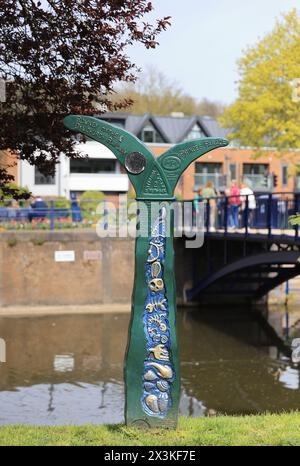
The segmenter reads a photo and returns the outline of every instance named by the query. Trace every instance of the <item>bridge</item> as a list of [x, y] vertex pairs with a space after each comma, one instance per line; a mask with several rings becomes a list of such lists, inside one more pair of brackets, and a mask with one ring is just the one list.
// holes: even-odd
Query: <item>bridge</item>
[[[205, 238], [203, 246], [199, 249], [186, 249], [184, 243], [188, 237], [184, 236], [176, 241], [177, 285], [185, 302], [201, 301], [209, 303], [214, 302], [228, 303], [239, 302], [247, 303], [263, 299], [269, 291], [300, 274], [300, 242], [298, 225], [292, 226], [289, 221], [290, 217], [299, 213], [299, 193], [274, 193], [272, 194], [254, 194], [250, 201], [250, 196], [241, 196], [240, 204], [236, 207], [232, 207], [229, 196], [221, 196], [211, 199], [204, 200], [204, 230]], [[235, 208], [237, 224], [233, 226], [231, 216]], [[193, 207], [197, 214], [197, 202]]]
[[[189, 227], [190, 231], [183, 230], [183, 236], [175, 239], [175, 258], [178, 298], [186, 302], [197, 302], [232, 303], [236, 301], [247, 303], [263, 299], [271, 289], [300, 274], [300, 248], [299, 227], [290, 223], [290, 217], [300, 212], [300, 193], [259, 193], [240, 196], [238, 205], [233, 204], [230, 196], [223, 196], [197, 201], [181, 201], [174, 205], [181, 206], [181, 213], [188, 209], [194, 222]], [[32, 209], [29, 205], [16, 208], [4, 204], [0, 209], [0, 227], [11, 230], [16, 229], [39, 229], [89, 228], [99, 221], [99, 216], [93, 214], [95, 201], [65, 201], [62, 206], [56, 201], [48, 199], [43, 207]], [[185, 241], [190, 238], [191, 231], [196, 235], [200, 228], [204, 235], [204, 243], [201, 248], [189, 249], [185, 247]], [[103, 214], [101, 221], [109, 224], [109, 209], [104, 206], [107, 201], [103, 200]], [[177, 228], [176, 212], [175, 207], [175, 224]], [[91, 204], [91, 208], [87, 209], [87, 204]], [[201, 220], [199, 226], [197, 216]]]

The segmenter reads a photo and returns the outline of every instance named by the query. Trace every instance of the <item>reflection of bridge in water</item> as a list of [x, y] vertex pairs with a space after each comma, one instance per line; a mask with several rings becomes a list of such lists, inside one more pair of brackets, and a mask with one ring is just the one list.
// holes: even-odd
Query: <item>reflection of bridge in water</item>
[[[247, 302], [260, 299], [278, 285], [300, 274], [300, 239], [297, 225], [293, 226], [289, 223], [290, 216], [297, 214], [300, 210], [299, 193], [277, 193], [271, 194], [241, 196], [239, 206], [231, 204], [231, 198], [225, 196], [212, 199], [204, 200], [201, 208], [204, 213], [204, 221], [203, 230], [205, 237], [204, 243], [201, 249], [194, 248], [188, 249], [184, 247], [186, 239], [191, 239], [192, 231], [200, 233], [195, 226], [190, 231], [186, 231], [186, 237], [177, 240], [176, 245], [177, 253], [176, 262], [177, 278], [179, 293], [186, 301], [201, 300], [220, 302], [238, 300]], [[189, 214], [195, 218], [200, 205], [195, 202], [186, 205], [194, 211]], [[179, 217], [175, 216], [175, 224]], [[236, 221], [236, 228], [232, 225]]]

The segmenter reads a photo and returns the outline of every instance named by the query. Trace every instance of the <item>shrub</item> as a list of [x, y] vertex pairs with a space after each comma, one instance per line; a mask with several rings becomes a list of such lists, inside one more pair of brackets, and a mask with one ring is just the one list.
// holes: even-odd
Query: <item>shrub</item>
[[300, 225], [300, 214], [294, 214], [296, 215], [292, 215], [289, 217], [289, 221], [292, 226], [295, 226]]
[[14, 237], [12, 237], [8, 239], [7, 242], [8, 246], [11, 247], [15, 247], [17, 244], [17, 239]]
[[[60, 196], [56, 196], [58, 197], [53, 197], [50, 199], [54, 201], [54, 208], [61, 209], [70, 209], [70, 201], [64, 197]], [[48, 205], [50, 208], [50, 201], [48, 201]]]
[[[9, 186], [8, 184], [9, 189], [15, 193], [15, 197], [19, 199], [23, 199], [21, 198], [27, 199], [29, 198], [31, 193], [27, 187], [21, 187], [14, 183], [9, 183]], [[11, 196], [11, 195], [4, 194], [1, 188], [0, 189], [0, 206], [3, 207], [7, 207], [11, 205], [14, 201]], [[19, 201], [19, 205], [21, 206], [23, 201]]]
[[[99, 202], [105, 199], [105, 196], [103, 192], [97, 191], [87, 191], [82, 194], [80, 201], [84, 201], [85, 202], [80, 202], [80, 206], [81, 210], [85, 213], [91, 213], [89, 214], [95, 213]], [[87, 202], [89, 201], [95, 201], [93, 202]]]

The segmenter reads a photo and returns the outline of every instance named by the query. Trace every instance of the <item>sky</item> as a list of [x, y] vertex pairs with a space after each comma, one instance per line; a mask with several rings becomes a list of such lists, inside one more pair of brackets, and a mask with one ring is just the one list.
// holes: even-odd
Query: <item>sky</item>
[[246, 48], [254, 44], [274, 27], [277, 18], [294, 8], [300, 9], [300, 0], [151, 0], [156, 12], [149, 18], [168, 16], [172, 16], [172, 26], [159, 36], [160, 45], [154, 50], [146, 50], [141, 45], [136, 45], [128, 51], [130, 56], [137, 65], [143, 69], [150, 65], [161, 71], [172, 80], [176, 81], [187, 93], [199, 99], [206, 98], [226, 104], [233, 102], [237, 95], [237, 85], [238, 75], [236, 62]]

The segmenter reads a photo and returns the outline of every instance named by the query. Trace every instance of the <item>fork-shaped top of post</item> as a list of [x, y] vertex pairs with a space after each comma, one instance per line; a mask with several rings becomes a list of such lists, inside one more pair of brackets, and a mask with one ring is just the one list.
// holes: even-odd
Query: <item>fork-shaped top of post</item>
[[120, 163], [125, 169], [135, 190], [137, 199], [142, 199], [153, 200], [158, 199], [171, 200], [174, 196], [174, 191], [179, 178], [184, 171], [195, 159], [216, 148], [228, 145], [228, 140], [221, 138], [206, 138], [180, 143], [175, 145], [157, 158], [149, 150], [140, 140], [125, 130], [97, 118], [88, 116], [76, 115], [70, 115], [64, 119], [64, 123], [67, 128], [76, 132], [82, 133], [94, 140], [101, 143], [112, 151]]

